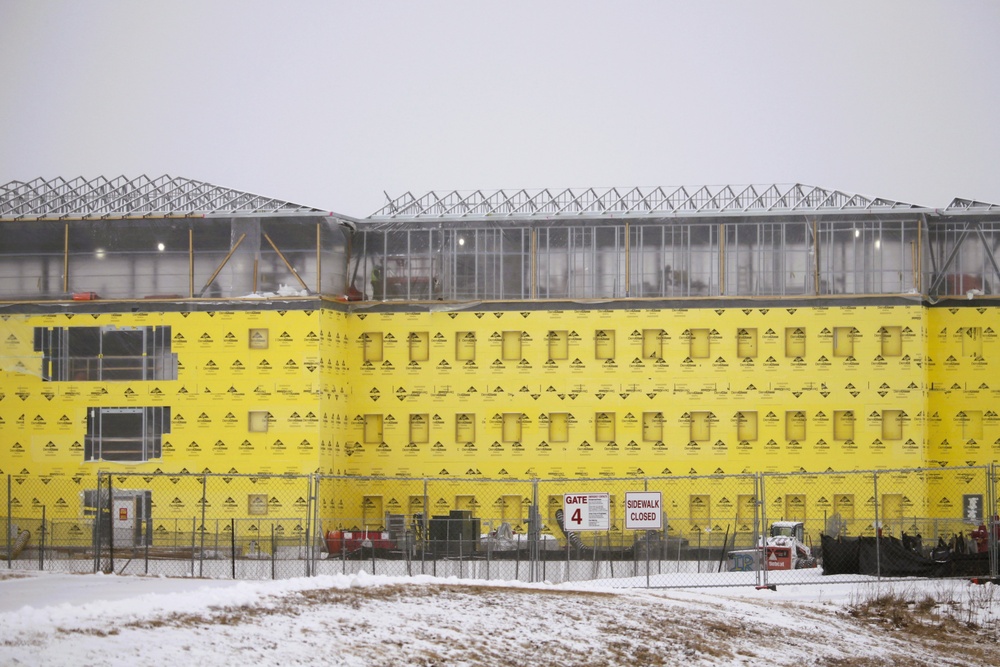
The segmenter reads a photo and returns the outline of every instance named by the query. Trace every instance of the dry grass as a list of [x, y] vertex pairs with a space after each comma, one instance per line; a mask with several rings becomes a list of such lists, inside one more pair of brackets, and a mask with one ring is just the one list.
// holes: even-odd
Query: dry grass
[[954, 589], [942, 587], [937, 595], [919, 594], [905, 587], [862, 591], [848, 608], [847, 613], [861, 625], [877, 627], [927, 650], [941, 651], [952, 650], [972, 662], [987, 664], [1000, 664], [1000, 621], [993, 615], [996, 586], [971, 586], [963, 594], [955, 595]]

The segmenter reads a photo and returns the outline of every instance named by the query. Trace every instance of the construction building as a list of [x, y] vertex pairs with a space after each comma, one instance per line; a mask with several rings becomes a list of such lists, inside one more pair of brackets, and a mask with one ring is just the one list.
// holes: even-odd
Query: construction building
[[[308, 474], [400, 479], [510, 480], [512, 486], [445, 498], [448, 507], [522, 518], [526, 495], [509, 490], [526, 479], [571, 480], [986, 466], [1000, 460], [1000, 380], [991, 375], [1000, 360], [997, 250], [1000, 245], [1000, 206], [960, 199], [936, 208], [797, 185], [427, 193], [401, 196], [363, 220], [182, 178], [12, 181], [0, 190], [0, 473], [22, 480], [89, 479], [99, 470], [153, 473]], [[959, 517], [964, 508], [927, 474], [914, 495], [912, 475], [882, 488], [883, 516]], [[864, 499], [799, 489], [792, 479], [780, 490], [785, 518], [864, 514]], [[323, 497], [320, 514], [347, 510], [375, 523], [387, 512], [407, 512], [423, 504], [416, 481], [409, 499], [381, 497], [376, 484], [356, 497]], [[673, 501], [694, 522], [720, 501], [704, 486]], [[160, 511], [186, 514], [198, 501], [180, 494], [150, 500]], [[289, 506], [301, 501], [301, 490], [272, 489], [261, 502]], [[79, 496], [49, 511], [77, 517], [86, 503], [86, 480]], [[13, 485], [14, 506], [27, 510], [33, 499]], [[223, 494], [206, 502], [221, 513], [234, 499]], [[235, 502], [242, 513], [253, 498]]]

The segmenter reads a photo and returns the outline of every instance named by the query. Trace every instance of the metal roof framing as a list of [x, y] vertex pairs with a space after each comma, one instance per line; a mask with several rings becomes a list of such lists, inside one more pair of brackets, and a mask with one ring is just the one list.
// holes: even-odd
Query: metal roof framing
[[955, 198], [943, 212], [950, 215], [968, 213], [976, 214], [987, 212], [1000, 212], [1000, 205], [974, 200], [959, 198]]
[[330, 212], [184, 178], [178, 178], [165, 175], [154, 179], [144, 175], [131, 179], [121, 176], [111, 179], [100, 177], [89, 180], [81, 177], [70, 180], [59, 178], [48, 180], [39, 178], [26, 183], [15, 181], [0, 186], [0, 220], [160, 218], [179, 217], [251, 217], [265, 215], [294, 216], [298, 215], [327, 216]]
[[674, 217], [793, 213], [867, 213], [926, 210], [920, 206], [879, 198], [872, 198], [801, 184], [677, 187], [540, 190], [452, 191], [443, 194], [433, 191], [418, 197], [409, 192], [392, 199], [367, 220], [494, 218], [520, 219], [564, 217]]
[[[818, 215], [827, 214], [854, 215], [921, 212], [949, 216], [956, 216], [1000, 213], [1000, 205], [957, 197], [944, 209], [934, 209], [882, 198], [873, 198], [798, 183], [789, 184], [563, 189], [429, 192], [418, 197], [408, 192], [393, 199], [366, 220], [373, 222], [417, 220], [559, 220], [629, 217], [645, 218], [749, 216], [800, 214]], [[198, 181], [166, 175], [155, 178], [139, 177], [52, 179], [39, 178], [28, 182], [12, 181], [0, 187], [0, 220], [51, 220], [191, 217], [332, 216], [331, 212]], [[337, 215], [341, 221], [353, 226], [355, 219]]]

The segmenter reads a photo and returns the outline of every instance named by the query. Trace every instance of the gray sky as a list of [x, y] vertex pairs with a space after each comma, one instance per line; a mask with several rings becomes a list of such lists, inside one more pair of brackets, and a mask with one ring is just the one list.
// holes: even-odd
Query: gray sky
[[811, 2], [280, 2], [201, 0], [174, 2], [0, 0], [0, 182], [62, 176], [177, 175], [362, 217], [378, 209], [389, 195], [428, 190], [797, 182], [942, 208], [955, 196], [1000, 202], [1000, 2], [933, 2], [910, 0]]

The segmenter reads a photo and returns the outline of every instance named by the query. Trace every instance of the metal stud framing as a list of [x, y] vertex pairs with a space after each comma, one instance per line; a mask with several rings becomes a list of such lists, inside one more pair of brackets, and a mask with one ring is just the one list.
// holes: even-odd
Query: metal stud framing
[[771, 185], [629, 188], [541, 190], [505, 190], [437, 193], [433, 191], [418, 197], [409, 192], [392, 199], [368, 219], [502, 217], [513, 218], [602, 216], [675, 216], [805, 212], [873, 212], [918, 209], [916, 205], [879, 198], [872, 198], [801, 184], [771, 184]]
[[39, 178], [28, 182], [13, 181], [0, 187], [0, 219], [24, 220], [37, 219], [92, 219], [159, 217], [223, 217], [274, 215], [331, 215], [321, 210], [188, 179], [164, 175], [157, 178], [142, 176], [131, 179], [122, 176], [111, 179], [100, 177], [89, 180], [81, 177], [68, 180], [61, 178], [48, 180]]

